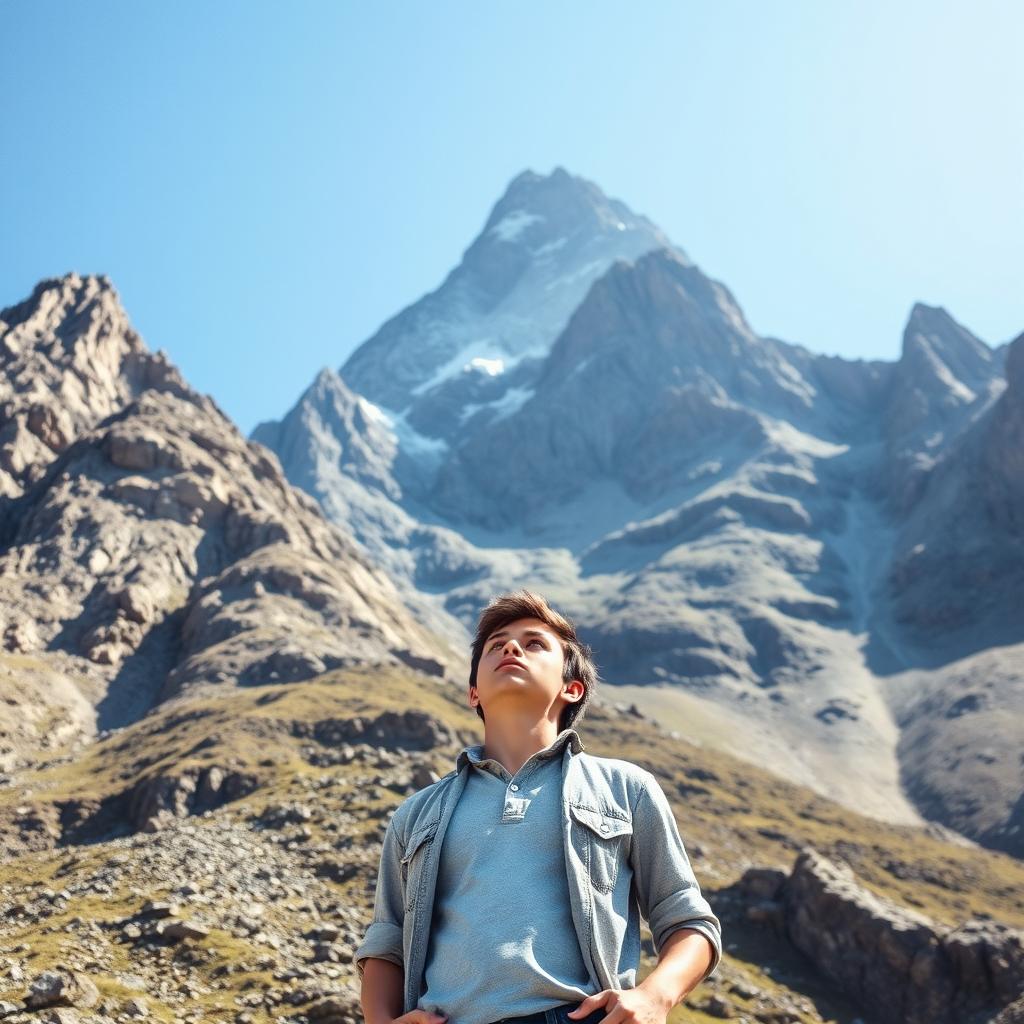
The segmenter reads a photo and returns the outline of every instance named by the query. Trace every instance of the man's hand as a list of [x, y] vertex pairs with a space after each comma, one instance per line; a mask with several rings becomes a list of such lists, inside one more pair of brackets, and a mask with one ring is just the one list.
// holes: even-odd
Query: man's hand
[[569, 1012], [566, 1016], [581, 1021], [602, 1006], [608, 1013], [598, 1024], [664, 1024], [673, 1004], [665, 997], [651, 993], [640, 986], [632, 989], [622, 990], [605, 990], [585, 998], [575, 1010]]
[[415, 1009], [394, 1019], [394, 1024], [444, 1024], [448, 1020], [447, 1015], [443, 1015], [420, 1009]]

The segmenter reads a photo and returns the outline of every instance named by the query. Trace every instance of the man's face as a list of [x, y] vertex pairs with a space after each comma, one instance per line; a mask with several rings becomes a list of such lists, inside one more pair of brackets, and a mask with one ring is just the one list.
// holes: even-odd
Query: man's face
[[560, 638], [547, 624], [537, 618], [524, 618], [499, 628], [489, 636], [484, 645], [477, 672], [476, 686], [469, 687], [469, 702], [471, 707], [481, 704], [485, 715], [501, 714], [504, 709], [528, 709], [556, 721], [565, 704], [582, 698], [585, 689], [579, 679], [563, 683], [564, 655]]

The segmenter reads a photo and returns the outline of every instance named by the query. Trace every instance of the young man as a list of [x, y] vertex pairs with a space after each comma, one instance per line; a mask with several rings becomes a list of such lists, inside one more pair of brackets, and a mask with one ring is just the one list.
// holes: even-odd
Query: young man
[[[574, 726], [598, 682], [589, 647], [579, 641], [573, 625], [537, 595], [522, 591], [496, 599], [482, 612], [473, 645], [468, 699], [484, 722], [484, 743], [463, 749], [452, 773], [406, 799], [394, 813], [384, 837], [373, 919], [356, 954], [366, 1024], [491, 1024], [516, 1018], [514, 1024], [664, 1024], [669, 1010], [716, 969], [721, 956], [721, 929], [694, 876], [667, 799], [653, 774], [630, 762], [587, 754]], [[639, 915], [648, 921], [660, 961], [643, 983], [635, 985], [640, 950]]]

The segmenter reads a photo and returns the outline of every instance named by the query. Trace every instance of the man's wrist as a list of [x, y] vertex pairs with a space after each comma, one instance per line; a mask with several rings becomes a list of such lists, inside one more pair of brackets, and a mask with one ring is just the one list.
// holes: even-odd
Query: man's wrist
[[677, 994], [672, 991], [652, 973], [636, 987], [641, 989], [663, 1007], [666, 1013], [674, 1007], [678, 1001]]

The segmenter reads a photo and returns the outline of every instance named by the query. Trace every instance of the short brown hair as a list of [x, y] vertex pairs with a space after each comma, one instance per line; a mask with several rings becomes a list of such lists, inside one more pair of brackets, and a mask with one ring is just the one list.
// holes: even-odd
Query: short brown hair
[[[475, 687], [479, 665], [487, 639], [499, 629], [521, 619], [534, 618], [541, 620], [561, 639], [564, 658], [563, 681], [580, 680], [584, 687], [584, 694], [581, 699], [564, 707], [559, 720], [559, 731], [568, 728], [581, 718], [598, 683], [598, 675], [590, 647], [578, 639], [574, 623], [549, 605], [545, 598], [527, 590], [519, 590], [493, 599], [481, 613], [473, 642], [469, 685]], [[478, 703], [476, 710], [479, 717], [484, 720], [483, 710]]]

